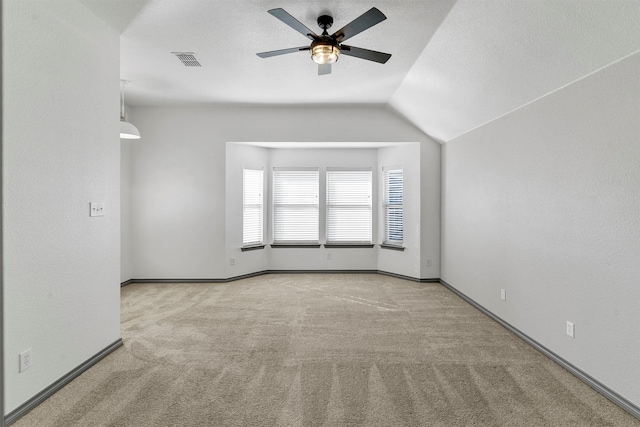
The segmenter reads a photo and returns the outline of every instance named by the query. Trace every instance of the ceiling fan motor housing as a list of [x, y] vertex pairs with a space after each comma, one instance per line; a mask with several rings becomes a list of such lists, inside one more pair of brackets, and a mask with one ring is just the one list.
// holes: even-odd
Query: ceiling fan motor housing
[[318, 16], [317, 22], [320, 28], [322, 28], [325, 32], [331, 27], [333, 23], [333, 19], [331, 16], [327, 15], [323, 15], [319, 17]]

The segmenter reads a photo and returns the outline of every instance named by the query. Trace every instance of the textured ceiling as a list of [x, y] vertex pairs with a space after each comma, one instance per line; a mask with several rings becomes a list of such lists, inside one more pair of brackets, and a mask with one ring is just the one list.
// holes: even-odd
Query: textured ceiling
[[137, 15], [148, 0], [78, 0], [115, 29], [120, 33], [126, 29], [130, 23]]
[[[454, 0], [418, 1], [399, 2], [386, 0], [375, 5], [387, 16], [386, 20], [348, 40], [350, 45], [390, 53], [394, 56], [384, 65], [347, 56], [342, 56], [334, 66], [332, 75], [317, 76], [317, 64], [311, 61], [309, 53], [303, 52], [263, 59], [255, 55], [259, 52], [309, 45], [311, 41], [266, 12], [280, 6], [312, 30], [322, 32], [315, 21], [321, 14], [331, 14], [334, 19], [333, 31], [337, 30], [372, 7], [370, 0], [302, 2], [295, 0], [268, 1], [150, 0], [121, 36], [121, 76], [133, 82], [127, 87], [128, 101], [133, 105], [173, 105], [187, 103], [297, 104], [386, 103], [398, 87], [454, 3]], [[194, 52], [202, 67], [185, 67], [172, 55], [174, 51]]]
[[[79, 0], [121, 33], [121, 77], [131, 81], [126, 90], [127, 103], [136, 106], [207, 104], [301, 105], [306, 104], [388, 104], [426, 133], [443, 143], [450, 140], [640, 50], [640, 0], [447, 0], [413, 1], [381, 0], [374, 3], [360, 0], [347, 2], [331, 1], [303, 2], [292, 0], [275, 1], [147, 0]], [[350, 45], [391, 53], [391, 59], [384, 65], [344, 56], [335, 64], [331, 75], [318, 77], [316, 66], [305, 52], [263, 59], [254, 55], [259, 52], [307, 45], [309, 40], [266, 12], [273, 8], [283, 8], [311, 29], [320, 32], [315, 21], [320, 14], [333, 15], [334, 31], [374, 6], [381, 10], [388, 19], [349, 40]], [[202, 67], [185, 67], [171, 52], [194, 52]]]
[[583, 77], [640, 49], [640, 1], [560, 0], [459, 0], [431, 40], [390, 101], [393, 107], [424, 131], [436, 139], [445, 142], [514, 110]]

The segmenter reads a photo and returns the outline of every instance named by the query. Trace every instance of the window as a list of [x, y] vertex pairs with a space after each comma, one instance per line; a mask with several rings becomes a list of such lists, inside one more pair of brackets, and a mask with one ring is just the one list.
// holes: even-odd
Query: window
[[243, 246], [254, 246], [263, 244], [263, 170], [249, 169], [243, 169]]
[[383, 178], [384, 182], [383, 195], [383, 215], [384, 227], [383, 244], [397, 246], [402, 246], [403, 242], [403, 170], [399, 168], [383, 168]]
[[274, 244], [317, 244], [319, 240], [319, 168], [306, 169], [274, 168], [273, 175], [273, 230]]
[[345, 170], [328, 168], [326, 174], [327, 203], [326, 210], [326, 237], [327, 243], [350, 244], [372, 243], [372, 172], [370, 168], [358, 170]]

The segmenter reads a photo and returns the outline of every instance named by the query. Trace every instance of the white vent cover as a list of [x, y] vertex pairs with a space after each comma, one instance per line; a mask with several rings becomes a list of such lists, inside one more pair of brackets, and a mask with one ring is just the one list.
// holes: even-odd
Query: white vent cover
[[201, 67], [201, 65], [197, 59], [196, 58], [193, 52], [170, 52], [173, 54], [187, 67]]

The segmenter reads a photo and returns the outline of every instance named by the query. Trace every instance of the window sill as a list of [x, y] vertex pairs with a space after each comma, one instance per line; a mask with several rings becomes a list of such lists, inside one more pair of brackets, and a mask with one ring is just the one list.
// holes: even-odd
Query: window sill
[[262, 244], [261, 245], [257, 245], [241, 247], [241, 252], [250, 251], [264, 249], [266, 245]]
[[271, 248], [319, 248], [322, 246], [319, 244], [271, 244]]
[[380, 248], [385, 249], [400, 251], [404, 251], [406, 249], [402, 246], [398, 246], [386, 244], [379, 244]]
[[326, 248], [372, 248], [376, 245], [372, 244], [346, 244], [330, 243], [328, 244], [324, 244], [325, 249]]

